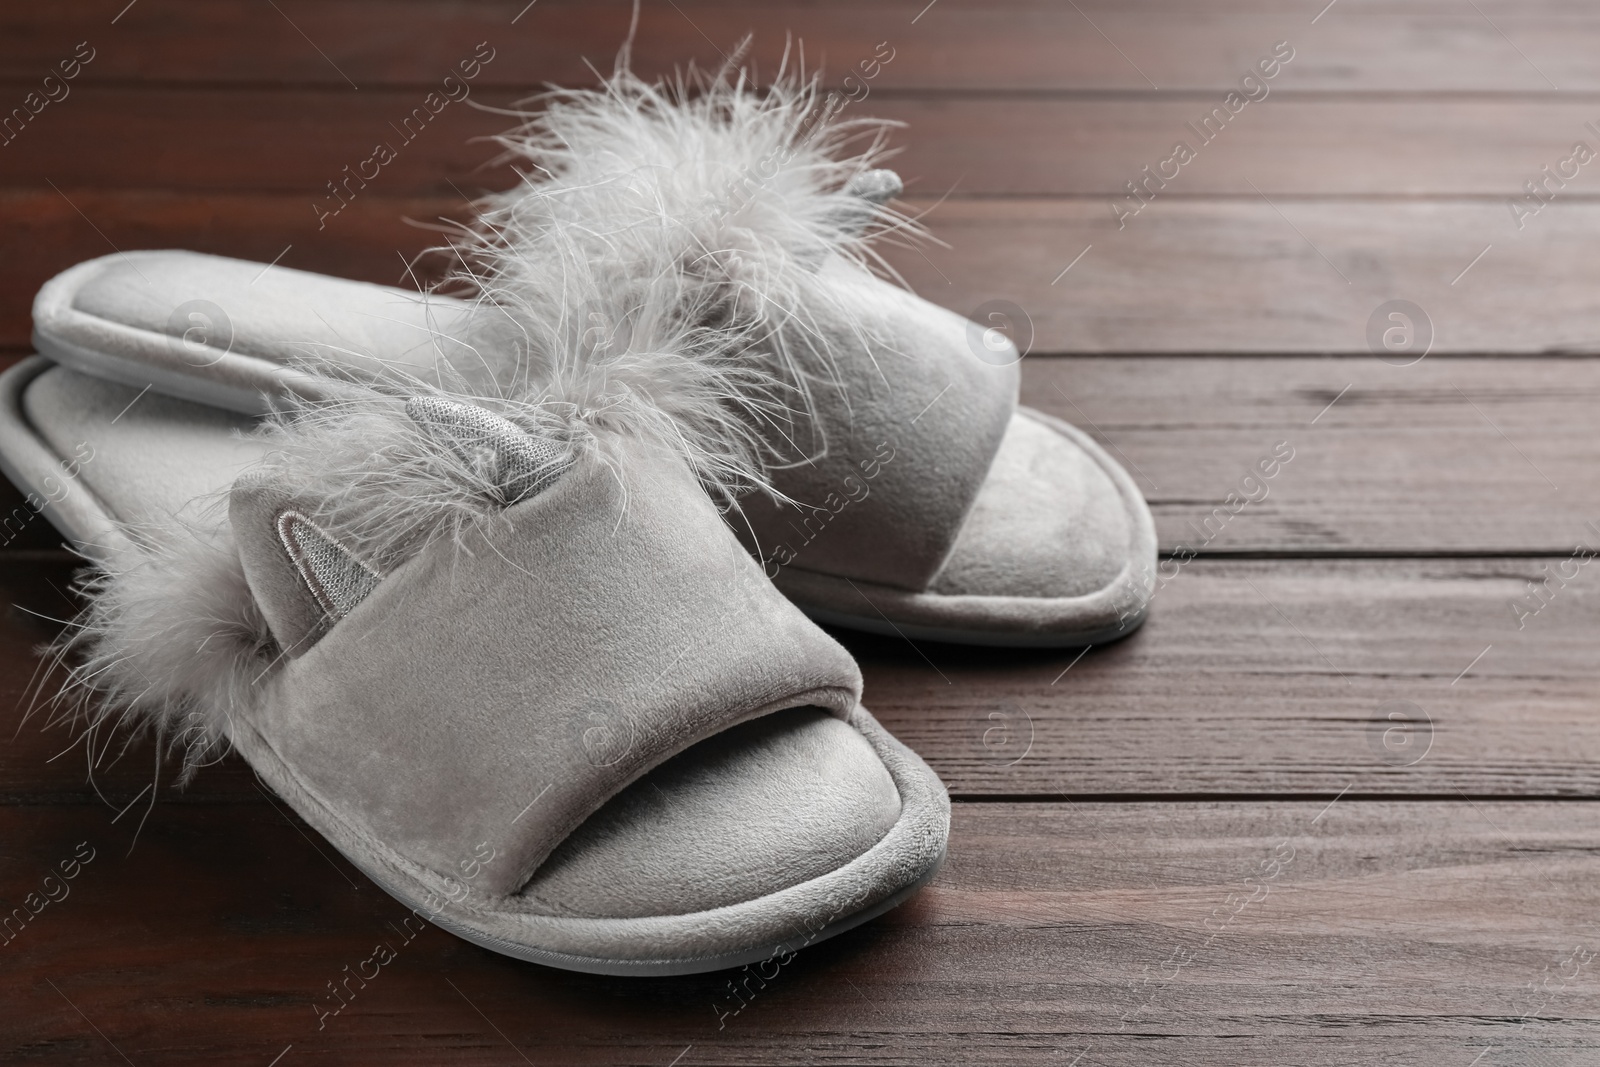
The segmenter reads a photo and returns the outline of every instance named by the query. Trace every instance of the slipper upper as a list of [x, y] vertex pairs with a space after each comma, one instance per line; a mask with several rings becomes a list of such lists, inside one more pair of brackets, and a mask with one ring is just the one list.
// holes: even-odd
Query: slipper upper
[[862, 677], [850, 656], [776, 590], [736, 540], [681, 454], [655, 441], [596, 427], [530, 405], [500, 404], [509, 418], [442, 396], [403, 399], [370, 391], [363, 400], [306, 406], [258, 431], [266, 458], [237, 479], [223, 509], [200, 507], [144, 526], [89, 585], [90, 605], [71, 643], [88, 655], [78, 675], [93, 679], [100, 716], [146, 717], [203, 763], [223, 740], [270, 749], [273, 762], [356, 840], [378, 842], [395, 857], [446, 880], [473, 866], [475, 890], [496, 899], [514, 894], [571, 832], [629, 784], [702, 740], [784, 708], [813, 708], [844, 721], [858, 708]]
[[742, 508], [769, 575], [787, 566], [912, 590], [926, 589], [943, 567], [972, 508], [1016, 410], [1020, 378], [1015, 350], [1003, 336], [996, 335], [1010, 358], [980, 359], [974, 352], [975, 323], [890, 284], [840, 256], [832, 255], [818, 268], [803, 323], [789, 327], [786, 345], [819, 371], [813, 380], [809, 420], [802, 427], [782, 427], [782, 436], [798, 442], [803, 455], [769, 473], [773, 488], [796, 504], [782, 503], [770, 496], [752, 497]]
[[[781, 464], [769, 474], [774, 489], [803, 506], [779, 505], [763, 494], [745, 499], [745, 532], [770, 572], [787, 565], [910, 589], [926, 589], [948, 557], [1016, 409], [1019, 376], [1015, 349], [978, 357], [975, 346], [1011, 342], [895, 286], [837, 255], [828, 254], [807, 278], [808, 318], [789, 327], [787, 343], [813, 371], [809, 414], [768, 434]], [[394, 368], [425, 375], [442, 359], [464, 374], [477, 371], [473, 316], [465, 302], [275, 267], [188, 252], [133, 252], [82, 263], [44, 285], [35, 302], [36, 345], [47, 355], [93, 374], [248, 413], [260, 413], [286, 394], [319, 399], [335, 394], [335, 383], [293, 368], [297, 361], [332, 358], [361, 373]]]
[[[513, 893], [571, 831], [628, 783], [696, 742], [741, 722], [782, 708], [815, 706], [845, 718], [858, 702], [861, 682], [853, 660], [765, 581], [680, 462], [616, 440], [612, 465], [591, 454], [578, 459], [545, 490], [466, 530], [456, 543], [439, 539], [371, 585], [343, 616], [298, 634], [311, 645], [283, 662], [243, 714], [311, 790], [411, 860], [446, 873], [484, 849], [498, 857], [474, 883], [489, 894]], [[281, 520], [313, 510], [277, 488], [248, 482], [234, 490], [229, 512], [252, 589], [270, 619], [327, 610], [312, 581], [294, 582]]]

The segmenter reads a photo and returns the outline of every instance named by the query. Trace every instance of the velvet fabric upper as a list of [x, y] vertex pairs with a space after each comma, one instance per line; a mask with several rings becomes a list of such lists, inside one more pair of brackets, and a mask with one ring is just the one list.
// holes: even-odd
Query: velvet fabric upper
[[[369, 833], [434, 871], [451, 872], [484, 847], [498, 856], [476, 884], [490, 894], [512, 893], [574, 828], [629, 782], [691, 744], [739, 722], [787, 707], [816, 706], [846, 717], [860, 699], [860, 675], [851, 657], [766, 583], [682, 465], [617, 439], [614, 464], [587, 455], [545, 492], [466, 532], [460, 545], [439, 540], [393, 572], [347, 616], [269, 679], [251, 724], [315, 794], [361, 821]], [[286, 571], [256, 561], [245, 568], [259, 599], [299, 595]], [[273, 538], [240, 535], [242, 553], [282, 551]], [[271, 509], [235, 508], [239, 521], [264, 521]]]

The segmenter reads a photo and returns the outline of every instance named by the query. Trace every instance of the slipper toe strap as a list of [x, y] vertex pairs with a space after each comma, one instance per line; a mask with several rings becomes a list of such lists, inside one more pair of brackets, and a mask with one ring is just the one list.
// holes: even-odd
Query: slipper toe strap
[[773, 472], [773, 487], [802, 506], [798, 508], [755, 497], [743, 507], [769, 576], [787, 567], [915, 590], [925, 589], [942, 567], [989, 471], [1017, 405], [1019, 355], [1002, 331], [935, 306], [837, 258], [817, 272], [811, 319], [791, 330], [790, 349], [804, 352], [803, 362], [824, 365], [811, 386], [813, 422], [783, 429], [779, 451], [802, 450], [810, 459]]

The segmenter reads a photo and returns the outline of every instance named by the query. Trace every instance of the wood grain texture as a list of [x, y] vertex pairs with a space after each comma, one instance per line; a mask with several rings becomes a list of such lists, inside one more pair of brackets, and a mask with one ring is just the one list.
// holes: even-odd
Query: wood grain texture
[[[720, 0], [678, 0], [644, 5], [635, 53], [639, 70], [656, 74], [688, 61], [717, 64], [745, 33], [755, 34], [755, 55], [765, 69], [775, 68], [788, 34], [804, 43], [809, 63], [822, 56], [836, 79], [886, 39], [898, 52], [880, 79], [885, 88], [950, 91], [1227, 90], [1278, 40], [1290, 40], [1298, 54], [1283, 76], [1284, 87], [1348, 91], [1555, 92], [1600, 89], [1590, 50], [1600, 17], [1584, 0], [1479, 0], [1476, 8], [1446, 0], [1345, 0], [1313, 23], [1323, 5], [1241, 0], [1055, 3], [1045, 0], [990, 3], [973, 0], [866, 0], [741, 4]], [[86, 36], [100, 51], [85, 78], [203, 83], [250, 82], [323, 86], [334, 91], [435, 82], [480, 41], [489, 40], [499, 54], [482, 76], [485, 83], [528, 87], [593, 81], [585, 60], [607, 69], [627, 31], [630, 5], [620, 0], [470, 0], [449, 4], [426, 0], [280, 0], [273, 5], [194, 4], [176, 0], [142, 0], [113, 24], [127, 0], [96, 0], [43, 12], [17, 8], [0, 20], [0, 71], [18, 83], [39, 77]]]
[[1600, 733], [1592, 732], [1596, 664], [1592, 632], [1600, 622], [1600, 598], [1586, 575], [1565, 586], [1522, 630], [1513, 606], [1545, 561], [1273, 561], [1193, 561], [1157, 594], [1148, 624], [1131, 638], [1084, 654], [1033, 656], [923, 647], [921, 655], [901, 643], [849, 641], [865, 664], [868, 706], [933, 765], [957, 793], [1040, 794], [1335, 794], [1346, 787], [1356, 793], [1593, 795], [1600, 790]]
[[[1585, 277], [1600, 222], [1600, 203], [1557, 200], [1519, 233], [1502, 203], [1490, 201], [1157, 200], [1120, 230], [1104, 198], [910, 202], [946, 247], [890, 251], [890, 261], [922, 296], [970, 316], [995, 299], [1015, 304], [1028, 319], [1032, 353], [1370, 353], [1367, 329], [1381, 305], [1397, 297], [1419, 304], [1430, 320], [1434, 354], [1496, 352], [1514, 354], [1600, 350], [1600, 308]], [[392, 284], [409, 282], [404, 263], [440, 240], [438, 219], [466, 216], [463, 199], [360, 197], [320, 227], [312, 196], [143, 191], [0, 191], [0, 347], [27, 344], [32, 296], [47, 278], [82, 259], [128, 249], [179, 247], [268, 262], [285, 250], [284, 265]]]
[[944, 201], [925, 220], [946, 246], [892, 257], [911, 285], [929, 298], [970, 315], [989, 300], [1008, 300], [1030, 317], [1035, 352], [1262, 353], [1369, 353], [1368, 325], [1382, 305], [1396, 298], [1419, 304], [1432, 322], [1433, 353], [1527, 353], [1594, 350], [1600, 340], [1600, 309], [1584, 279], [1591, 234], [1600, 223], [1600, 204], [1556, 200], [1519, 233], [1503, 202], [1450, 199], [1356, 201], [1320, 198], [1277, 202], [1258, 197], [1252, 200], [1156, 200], [1120, 228], [1105, 199]]
[[[1571, 156], [1575, 141], [1600, 146], [1600, 137], [1584, 124], [1600, 121], [1600, 102], [1520, 96], [1406, 99], [1280, 91], [1248, 106], [1207, 144], [1193, 130], [1218, 101], [1200, 93], [1124, 94], [1063, 99], [958, 96], [925, 98], [878, 90], [844, 113], [905, 123], [892, 142], [902, 151], [893, 161], [915, 195], [937, 196], [1128, 196], [1128, 185], [1170, 157], [1178, 140], [1197, 150], [1196, 158], [1149, 187], [1163, 197], [1230, 196], [1472, 196], [1503, 201], [1524, 196], [1524, 184]], [[87, 82], [4, 149], [7, 185], [38, 188], [150, 188], [331, 196], [325, 186], [369, 157], [380, 141], [397, 151], [369, 188], [387, 196], [449, 196], [514, 185], [511, 169], [492, 164], [500, 149], [484, 140], [515, 125], [502, 111], [520, 98], [515, 91], [484, 87], [468, 103], [450, 103], [435, 117], [400, 128], [425, 99], [423, 88], [373, 88], [354, 93], [268, 88], [101, 87]], [[1600, 186], [1588, 167], [1573, 165], [1547, 187], [1564, 199], [1594, 197]], [[262, 167], [262, 144], [294, 147]]]
[[[368, 183], [357, 174], [350, 187], [366, 195], [452, 197], [511, 187], [517, 179], [509, 168], [488, 166], [501, 150], [483, 140], [517, 125], [515, 119], [485, 108], [512, 109], [520, 95], [504, 91], [475, 92], [466, 100], [443, 103], [437, 113], [425, 106], [426, 89], [375, 89], [343, 95], [311, 90], [221, 88], [199, 92], [181, 87], [102, 88], [86, 82], [56, 110], [48, 110], [4, 148], [8, 186], [49, 191], [51, 182], [63, 189], [142, 189], [284, 193], [339, 204], [327, 183], [344, 181], [371, 157], [380, 142], [395, 153]], [[293, 146], [263, 167], [262, 146]]]
[[[0, 1055], [12, 1062], [260, 1065], [295, 1062], [471, 1064], [1072, 1064], [1228, 1063], [1233, 1064], [1469, 1063], [1489, 1047], [1491, 1063], [1590, 1063], [1600, 1048], [1595, 823], [1570, 805], [1534, 802], [1368, 803], [956, 805], [950, 863], [919, 898], [862, 929], [809, 949], [735, 1000], [727, 985], [745, 974], [630, 981], [561, 973], [496, 956], [429, 927], [406, 941], [397, 931], [407, 912], [268, 804], [155, 808], [139, 833], [99, 807], [0, 808], [0, 903], [14, 908], [83, 843], [95, 856], [0, 952], [8, 975]], [[397, 954], [336, 1013], [330, 988], [384, 942]]]
[[[1521, 616], [1512, 604], [1536, 605], [1526, 585], [1562, 559], [1505, 560], [1194, 560], [1158, 591], [1146, 627], [1125, 641], [1086, 652], [1037, 653], [918, 644], [839, 633], [863, 666], [866, 703], [887, 727], [922, 755], [958, 795], [1290, 795], [1330, 797], [1347, 788], [1355, 795], [1600, 796], [1600, 722], [1593, 710], [1600, 684], [1600, 578], [1588, 563], [1564, 587], [1553, 580], [1545, 607]], [[3, 641], [7, 744], [0, 751], [0, 798], [90, 797], [88, 750], [63, 729], [43, 730], [44, 713], [22, 726], [25, 687], [37, 668], [29, 647], [49, 639], [67, 604], [65, 567], [53, 571], [12, 569]], [[152, 781], [154, 747], [103, 739], [93, 758], [97, 787], [120, 807]], [[203, 772], [185, 794], [190, 800], [250, 796], [254, 788], [247, 767], [232, 759]]]
[[[1023, 400], [1094, 433], [1129, 470], [1152, 505], [1162, 549], [1213, 553], [1370, 554], [1566, 553], [1600, 535], [1600, 441], [1592, 426], [1600, 403], [1600, 363], [1587, 359], [1455, 359], [1431, 356], [1411, 366], [1394, 366], [1369, 356], [1345, 358], [1030, 358], [1023, 363]], [[1294, 456], [1271, 480], [1243, 481], [1282, 442]]]

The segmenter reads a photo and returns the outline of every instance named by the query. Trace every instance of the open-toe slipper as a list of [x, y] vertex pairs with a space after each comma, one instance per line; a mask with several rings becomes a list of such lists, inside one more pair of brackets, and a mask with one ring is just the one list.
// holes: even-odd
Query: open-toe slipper
[[[771, 483], [795, 505], [756, 498], [743, 506], [753, 547], [776, 584], [810, 615], [828, 623], [905, 636], [996, 645], [1068, 646], [1097, 643], [1130, 633], [1143, 621], [1153, 585], [1156, 537], [1148, 508], [1128, 473], [1086, 434], [1058, 419], [1017, 405], [1017, 357], [1008, 339], [889, 284], [840, 256], [818, 267], [814, 283], [832, 295], [807, 329], [830, 329], [838, 376], [813, 388], [815, 431], [830, 441], [825, 452], [771, 472]], [[472, 308], [461, 301], [275, 267], [186, 252], [132, 252], [80, 264], [48, 283], [34, 306], [38, 350], [75, 370], [239, 413], [261, 413], [284, 395], [319, 395], [324, 384], [292, 366], [308, 356], [347, 360], [354, 367], [399, 367], [425, 374], [442, 358], [469, 369], [477, 351], [454, 339], [468, 333]]]
[[791, 387], [798, 418], [768, 421], [773, 495], [744, 502], [751, 541], [779, 588], [817, 619], [872, 631], [982, 644], [1056, 646], [1096, 643], [1129, 633], [1143, 621], [1155, 584], [1156, 542], [1149, 508], [1129, 475], [1086, 435], [1053, 417], [1018, 407], [1020, 354], [1012, 336], [1028, 334], [1022, 310], [998, 300], [975, 310], [976, 323], [890, 284], [874, 241], [918, 236], [916, 223], [893, 206], [903, 187], [896, 173], [881, 168], [890, 122], [839, 116], [849, 99], [792, 74], [758, 90], [752, 73], [732, 60], [721, 72], [649, 83], [622, 69], [595, 88], [553, 92], [500, 142], [525, 173], [517, 188], [489, 197], [463, 257], [473, 266], [460, 277], [489, 300], [538, 280], [548, 245], [578, 233], [592, 261], [622, 277], [676, 270], [691, 300], [720, 286], [719, 322], [739, 324]]
[[[936, 776], [859, 706], [860, 674], [848, 654], [777, 593], [738, 543], [681, 455], [603, 428], [577, 439], [515, 407], [487, 408], [436, 395], [316, 404], [243, 438], [233, 432], [245, 419], [31, 359], [0, 376], [0, 460], [30, 500], [100, 561], [87, 613], [70, 640], [74, 681], [93, 691], [93, 724], [148, 723], [197, 766], [230, 745], [304, 819], [385, 890], [435, 924], [501, 953], [569, 969], [618, 974], [687, 974], [780, 956], [888, 910], [933, 875], [948, 839], [948, 800]], [[222, 478], [232, 491], [197, 501]]]
[[[876, 167], [877, 149], [841, 160], [843, 146], [874, 131], [872, 122], [828, 123], [832, 103], [792, 80], [758, 94], [731, 70], [684, 93], [619, 73], [597, 89], [558, 93], [503, 143], [530, 164], [524, 184], [490, 199], [463, 254], [462, 281], [511, 318], [553, 286], [550, 243], [584, 243], [583, 263], [616, 290], [670, 273], [687, 301], [685, 318], [710, 308], [719, 327], [740, 329], [789, 391], [789, 417], [767, 417], [755, 428], [768, 438], [772, 494], [743, 501], [741, 534], [779, 588], [817, 620], [883, 633], [995, 645], [1073, 646], [1114, 639], [1140, 626], [1154, 588], [1156, 541], [1150, 511], [1129, 474], [1089, 437], [1057, 418], [1017, 406], [1020, 355], [1003, 321], [972, 322], [887, 282], [872, 271], [871, 237], [908, 228], [891, 203], [902, 187], [896, 174]], [[284, 365], [311, 352], [367, 370], [386, 363], [425, 373], [442, 360], [460, 374], [503, 378], [472, 339], [476, 321], [470, 303], [178, 251], [120, 255], [81, 264], [46, 285], [34, 307], [39, 351], [87, 372], [242, 411], [260, 411], [275, 394], [318, 387]]]

